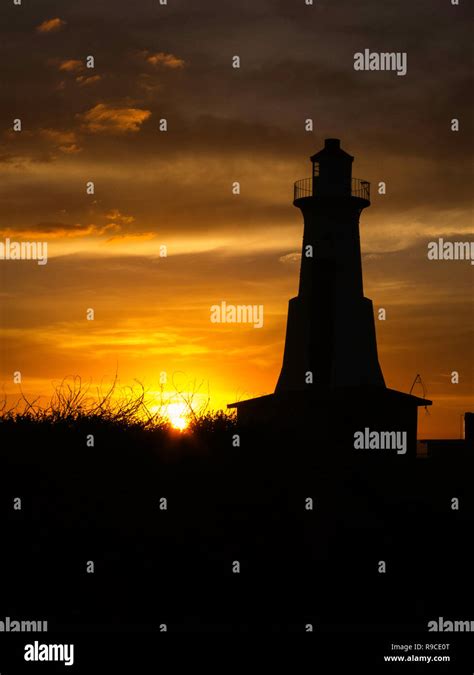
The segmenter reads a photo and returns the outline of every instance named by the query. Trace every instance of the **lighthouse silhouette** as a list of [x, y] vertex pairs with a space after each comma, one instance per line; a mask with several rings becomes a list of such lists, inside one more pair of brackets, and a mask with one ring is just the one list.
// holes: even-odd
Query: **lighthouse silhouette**
[[293, 204], [302, 211], [304, 227], [298, 295], [289, 301], [283, 364], [274, 394], [229, 404], [228, 408], [237, 408], [238, 422], [244, 425], [269, 425], [280, 430], [299, 431], [312, 420], [324, 438], [350, 444], [353, 432], [366, 428], [383, 431], [406, 431], [412, 456], [416, 450], [417, 407], [431, 405], [431, 401], [387, 388], [378, 359], [374, 314], [371, 300], [364, 296], [359, 228], [360, 214], [370, 203], [370, 185], [368, 181], [352, 177], [353, 157], [342, 149], [339, 138], [325, 139], [325, 147], [311, 157], [312, 175], [295, 183]]
[[304, 382], [313, 380], [313, 385], [333, 387], [367, 385], [384, 387], [384, 380], [378, 361], [372, 302], [363, 295], [361, 255], [359, 233], [359, 218], [363, 209], [370, 205], [370, 183], [352, 177], [353, 157], [341, 149], [339, 139], [326, 139], [324, 148], [311, 157], [312, 177], [295, 183], [294, 205], [303, 212], [304, 229], [299, 290], [297, 298], [290, 299], [283, 366], [275, 391], [298, 390], [310, 386]]

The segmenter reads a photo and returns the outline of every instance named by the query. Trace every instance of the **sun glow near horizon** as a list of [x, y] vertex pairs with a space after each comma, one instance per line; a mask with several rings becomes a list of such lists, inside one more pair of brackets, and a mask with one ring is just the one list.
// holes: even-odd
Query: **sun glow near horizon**
[[167, 406], [164, 416], [169, 420], [172, 427], [180, 431], [184, 431], [189, 425], [190, 420], [189, 418], [190, 412], [188, 406], [184, 403], [172, 403]]
[[166, 402], [154, 404], [149, 407], [150, 412], [163, 417], [165, 421], [169, 422], [172, 428], [180, 431], [184, 431], [189, 427], [191, 411], [189, 405], [183, 401], [178, 402]]

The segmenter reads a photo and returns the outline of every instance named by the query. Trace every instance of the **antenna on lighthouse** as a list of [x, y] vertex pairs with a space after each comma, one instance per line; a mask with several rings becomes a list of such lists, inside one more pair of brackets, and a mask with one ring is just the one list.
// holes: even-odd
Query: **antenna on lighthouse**
[[[423, 382], [420, 374], [417, 374], [414, 380], [409, 393], [410, 393], [411, 396], [413, 390], [417, 384], [421, 385], [423, 398], [426, 398], [427, 391]], [[429, 415], [429, 410], [428, 412], [427, 406], [425, 406], [425, 410]]]

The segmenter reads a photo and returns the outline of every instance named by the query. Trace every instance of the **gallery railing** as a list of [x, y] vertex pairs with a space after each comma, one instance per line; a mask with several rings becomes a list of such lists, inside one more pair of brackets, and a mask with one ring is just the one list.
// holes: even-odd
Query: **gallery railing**
[[[317, 179], [313, 184], [313, 179], [311, 176], [310, 178], [306, 178], [296, 181], [294, 185], [294, 200], [295, 200], [305, 197], [318, 196]], [[364, 179], [352, 178], [351, 191], [351, 196], [362, 198], [370, 201], [370, 183]], [[313, 192], [313, 186], [315, 186], [314, 191], [314, 195]]]

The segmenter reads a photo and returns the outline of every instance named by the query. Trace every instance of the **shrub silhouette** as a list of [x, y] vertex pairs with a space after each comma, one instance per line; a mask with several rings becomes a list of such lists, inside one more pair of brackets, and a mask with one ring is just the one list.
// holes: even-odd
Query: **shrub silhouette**
[[[362, 464], [342, 462], [335, 448], [318, 440], [317, 429], [308, 423], [308, 437], [291, 438], [268, 429], [240, 430], [233, 416], [224, 412], [194, 411], [186, 433], [171, 428], [164, 415], [151, 414], [142, 386], [120, 395], [116, 382], [104, 392], [92, 392], [77, 378], [62, 383], [46, 406], [22, 396], [10, 408], [4, 403], [0, 419], [0, 492], [3, 502], [0, 519], [5, 554], [0, 557], [0, 577], [16, 581], [2, 586], [3, 615], [50, 618], [52, 626], [84, 630], [137, 629], [137, 623], [152, 631], [162, 622], [170, 624], [170, 630], [246, 631], [251, 630], [301, 630], [306, 622], [324, 626], [345, 624], [355, 630], [383, 630], [384, 625], [426, 629], [426, 621], [440, 616], [469, 617], [473, 599], [466, 589], [472, 555], [466, 529], [472, 521], [471, 472], [446, 461], [418, 461], [409, 472], [395, 463]], [[464, 509], [453, 517], [447, 500], [452, 494], [460, 497]], [[388, 575], [376, 574], [376, 561], [388, 560]], [[94, 576], [84, 573], [87, 559], [95, 562]], [[240, 561], [241, 574], [232, 574], [232, 561]], [[314, 510], [305, 510], [305, 499], [314, 498]], [[16, 497], [22, 500], [21, 512], [11, 508]], [[450, 583], [440, 587], [439, 577], [449, 577]], [[93, 447], [86, 445], [92, 435]]]

